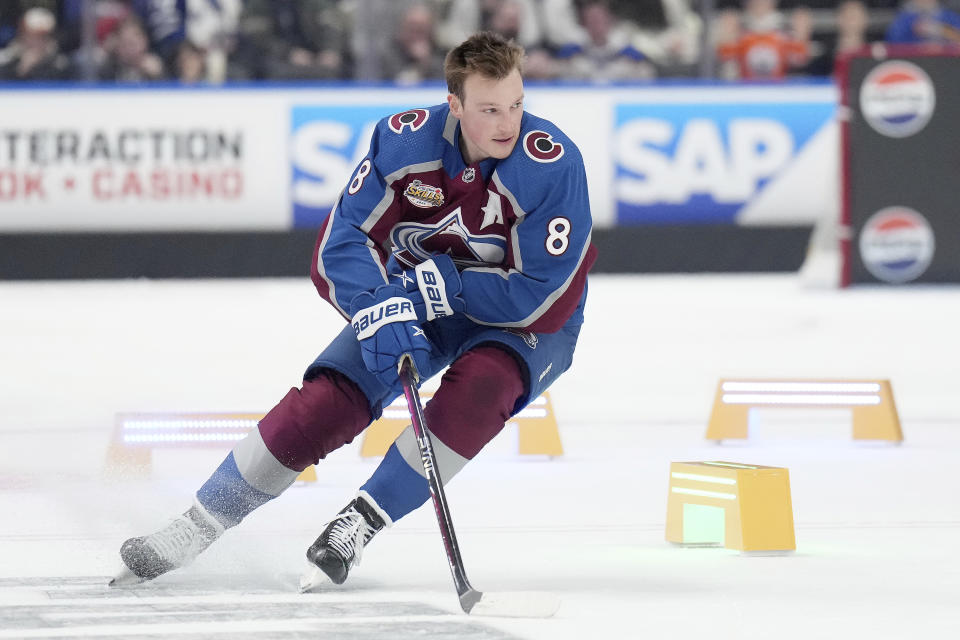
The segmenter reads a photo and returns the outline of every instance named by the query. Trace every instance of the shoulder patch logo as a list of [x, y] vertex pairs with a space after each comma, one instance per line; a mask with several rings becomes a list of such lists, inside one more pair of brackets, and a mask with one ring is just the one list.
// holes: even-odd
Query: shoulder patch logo
[[541, 163], [547, 163], [555, 161], [564, 155], [564, 148], [562, 144], [553, 141], [552, 136], [546, 132], [538, 130], [534, 130], [525, 135], [523, 141], [523, 148], [527, 155], [534, 160]]
[[424, 109], [414, 109], [392, 115], [389, 119], [388, 124], [391, 130], [398, 134], [403, 133], [404, 129], [408, 128], [412, 131], [416, 131], [422, 127], [427, 121], [430, 113]]
[[423, 183], [417, 179], [411, 182], [407, 187], [404, 192], [405, 197], [413, 204], [418, 207], [423, 208], [439, 207], [443, 205], [445, 198], [442, 189], [434, 186]]

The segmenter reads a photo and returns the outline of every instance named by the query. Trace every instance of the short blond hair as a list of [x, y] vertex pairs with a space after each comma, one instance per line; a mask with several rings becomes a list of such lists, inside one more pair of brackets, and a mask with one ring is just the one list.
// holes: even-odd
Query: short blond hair
[[445, 59], [444, 70], [449, 93], [456, 95], [462, 102], [465, 79], [470, 75], [476, 73], [488, 78], [499, 80], [505, 78], [515, 69], [522, 70], [522, 64], [525, 52], [522, 46], [494, 32], [484, 31], [475, 34], [453, 49], [449, 51]]

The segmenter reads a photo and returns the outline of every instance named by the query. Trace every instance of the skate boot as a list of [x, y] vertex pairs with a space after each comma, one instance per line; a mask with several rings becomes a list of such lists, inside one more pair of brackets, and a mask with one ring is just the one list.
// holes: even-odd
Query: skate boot
[[330, 521], [322, 533], [306, 552], [307, 560], [318, 569], [308, 573], [301, 578], [301, 591], [308, 591], [324, 580], [324, 575], [335, 584], [341, 584], [346, 580], [351, 567], [360, 563], [363, 549], [377, 532], [384, 528], [386, 522], [363, 497], [357, 497]]
[[195, 504], [183, 514], [179, 516], [163, 529], [147, 536], [128, 539], [121, 545], [120, 554], [126, 567], [108, 584], [112, 586], [126, 586], [151, 580], [169, 571], [189, 564], [224, 532], [224, 527], [199, 504]]

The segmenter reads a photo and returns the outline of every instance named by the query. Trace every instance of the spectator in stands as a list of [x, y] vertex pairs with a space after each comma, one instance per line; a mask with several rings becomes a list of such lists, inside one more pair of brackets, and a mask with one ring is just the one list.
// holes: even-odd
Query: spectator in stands
[[248, 0], [240, 17], [238, 47], [231, 76], [254, 79], [292, 79], [296, 80], [341, 79], [352, 77], [352, 58], [350, 50], [350, 28], [348, 16], [338, 0]]
[[143, 26], [135, 15], [130, 15], [119, 24], [113, 32], [106, 36], [104, 43], [105, 58], [99, 69], [98, 74], [100, 80], [128, 83], [159, 81], [166, 77], [164, 64], [160, 57], [149, 49], [149, 39]]
[[886, 41], [890, 43], [903, 44], [916, 44], [925, 43], [942, 45], [947, 44], [960, 44], [960, 14], [942, 7], [939, 0], [913, 0], [906, 4], [889, 27], [886, 34]]
[[504, 29], [503, 35], [513, 38], [530, 52], [543, 44], [543, 32], [536, 6], [532, 0], [451, 0], [446, 19], [437, 32], [438, 44], [443, 48], [452, 48], [477, 31]]
[[827, 76], [833, 74], [837, 58], [847, 53], [858, 50], [867, 45], [868, 39], [869, 16], [867, 7], [863, 0], [843, 0], [837, 7], [833, 15], [835, 30], [833, 34], [822, 42], [820, 50], [811, 56], [810, 62], [803, 68], [805, 74], [817, 76]]
[[393, 47], [384, 58], [382, 65], [384, 78], [402, 84], [412, 84], [428, 80], [438, 80], [443, 78], [443, 69], [444, 59], [442, 51], [437, 47], [434, 38], [434, 17], [428, 5], [417, 3], [408, 7], [404, 13], [393, 38]]
[[21, 14], [19, 6], [9, 3], [0, 2], [0, 50], [6, 47], [16, 36], [19, 21]]
[[194, 44], [188, 39], [181, 46], [178, 52], [175, 70], [175, 76], [178, 81], [184, 84], [196, 84], [211, 81], [208, 73], [207, 52]]
[[622, 19], [631, 21], [637, 25], [638, 30], [633, 39], [634, 46], [665, 75], [689, 75], [695, 68], [700, 56], [700, 40], [703, 28], [701, 19], [691, 8], [688, 0], [657, 0], [653, 2], [626, 3], [622, 1], [611, 5], [614, 13]]
[[227, 75], [227, 60], [236, 48], [236, 43], [239, 17], [243, 6], [243, 0], [189, 0], [187, 4], [186, 38], [179, 48], [176, 61], [177, 77], [183, 82], [196, 82], [205, 81], [215, 84], [223, 83]]
[[179, 49], [186, 36], [187, 8], [188, 0], [128, 0], [133, 11], [139, 19], [141, 27], [148, 37], [148, 48], [161, 59], [166, 69], [173, 69]]
[[[790, 69], [801, 67], [806, 64], [809, 53], [809, 30], [793, 35], [786, 30], [784, 15], [778, 11], [776, 0], [745, 0], [742, 19], [735, 22], [733, 13], [725, 12], [719, 22], [721, 33], [718, 39], [717, 53], [721, 61], [732, 61], [736, 63], [735, 70], [736, 76], [743, 79], [780, 79], [786, 76]], [[803, 24], [801, 19], [796, 23]]]
[[552, 52], [560, 57], [567, 57], [569, 53], [568, 48], [573, 47], [577, 48], [583, 46], [587, 40], [587, 36], [579, 21], [578, 8], [573, 0], [539, 0], [538, 9], [540, 20], [543, 30], [543, 42]]
[[600, 82], [648, 79], [655, 75], [655, 68], [631, 42], [636, 30], [636, 25], [624, 20], [618, 19], [612, 12], [608, 0], [588, 0], [580, 7], [580, 22], [587, 35], [587, 42], [580, 48], [572, 51], [567, 61], [564, 76], [570, 78]]
[[71, 77], [72, 71], [69, 59], [59, 51], [56, 35], [56, 19], [52, 12], [43, 7], [35, 7], [23, 12], [16, 36], [7, 47], [0, 51], [0, 79], [10, 81], [51, 81], [66, 80]]
[[536, 0], [451, 0], [446, 19], [437, 30], [436, 35], [439, 47], [448, 49], [454, 47], [477, 31], [489, 30], [516, 41], [526, 49], [526, 57], [524, 65], [524, 77], [530, 80], [553, 78], [559, 72], [554, 60], [548, 49], [541, 8]]

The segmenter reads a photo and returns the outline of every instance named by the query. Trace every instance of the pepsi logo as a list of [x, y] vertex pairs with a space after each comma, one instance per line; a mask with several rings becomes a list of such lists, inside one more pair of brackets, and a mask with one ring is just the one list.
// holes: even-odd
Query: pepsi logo
[[932, 117], [935, 108], [936, 96], [934, 85], [926, 72], [914, 64], [903, 61], [889, 61], [875, 67], [866, 77], [860, 89], [860, 105], [864, 118], [873, 129], [884, 135], [900, 138], [910, 136], [922, 130]]
[[869, 272], [879, 280], [892, 283], [901, 283], [911, 281], [923, 274], [929, 266], [934, 255], [935, 245], [934, 234], [926, 218], [915, 210], [905, 207], [889, 207], [876, 212], [868, 219], [860, 233], [859, 248], [862, 261]]

